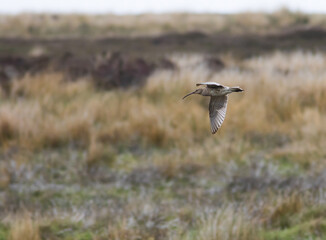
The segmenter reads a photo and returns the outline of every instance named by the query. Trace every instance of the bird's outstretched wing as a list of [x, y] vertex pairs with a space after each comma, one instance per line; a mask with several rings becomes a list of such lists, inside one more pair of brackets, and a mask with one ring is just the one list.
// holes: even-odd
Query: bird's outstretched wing
[[205, 85], [209, 88], [223, 88], [224, 86], [218, 83], [214, 82], [205, 82], [203, 83], [197, 83], [196, 86]]
[[226, 114], [227, 106], [227, 96], [225, 95], [226, 96], [211, 97], [209, 105], [209, 114], [211, 126], [211, 131], [214, 135], [221, 126], [224, 120]]

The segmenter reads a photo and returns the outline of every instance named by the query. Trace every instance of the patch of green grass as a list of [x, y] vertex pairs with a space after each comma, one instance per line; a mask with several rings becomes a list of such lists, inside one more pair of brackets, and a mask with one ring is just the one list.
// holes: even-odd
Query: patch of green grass
[[139, 159], [133, 154], [129, 152], [124, 152], [122, 153], [117, 155], [114, 165], [115, 168], [119, 170], [130, 171], [139, 163]]
[[306, 154], [298, 153], [287, 153], [276, 157], [278, 161], [281, 165], [281, 167], [284, 167], [284, 170], [288, 170], [285, 173], [292, 169], [293, 171], [294, 167], [296, 167], [296, 171], [295, 171], [298, 175], [302, 172], [300, 171], [309, 170], [311, 167], [312, 162], [318, 161], [320, 158], [319, 154], [313, 153], [304, 153]]
[[294, 175], [298, 176], [304, 170], [305, 166], [302, 165], [297, 163], [292, 158], [287, 155], [285, 156], [281, 156], [275, 159], [274, 159], [278, 165], [278, 169], [280, 174], [284, 176]]
[[132, 190], [131, 189], [117, 188], [111, 188], [106, 191], [107, 196], [114, 198], [123, 199], [125, 199], [129, 197], [132, 192]]
[[326, 221], [321, 219], [315, 219], [317, 220], [313, 220], [295, 225], [288, 228], [269, 231], [268, 230], [265, 234], [265, 239], [268, 240], [281, 240], [302, 239], [321, 239], [321, 237], [325, 236], [326, 232]]
[[300, 216], [300, 219], [307, 221], [307, 220], [318, 219], [322, 219], [326, 217], [326, 206], [318, 206], [307, 210]]
[[192, 229], [188, 230], [185, 234], [184, 233], [181, 239], [184, 240], [197, 240], [199, 236], [197, 235], [199, 234], [198, 229]]
[[9, 228], [6, 226], [2, 224], [0, 224], [0, 240], [7, 240], [9, 235]]
[[54, 239], [75, 240], [90, 240], [94, 238], [94, 234], [91, 231], [95, 229], [90, 230], [83, 227], [81, 223], [74, 223], [67, 221], [55, 221], [47, 225], [41, 226], [40, 229], [41, 238], [44, 239]]
[[303, 210], [291, 215], [283, 215], [279, 217], [286, 219], [286, 225], [278, 225], [278, 227], [271, 230], [266, 231], [265, 234], [266, 239], [271, 240], [277, 239], [281, 240], [296, 239], [324, 239], [323, 237], [326, 233], [326, 223], [325, 219], [326, 211], [326, 206], [321, 205], [319, 206], [315, 206], [311, 208], [308, 206], [306, 206], [302, 209]]
[[96, 189], [89, 187], [85, 187], [82, 189], [76, 189], [72, 187], [62, 190], [48, 189], [42, 190], [38, 190], [26, 193], [20, 193], [12, 191], [10, 195], [11, 198], [18, 198], [20, 203], [31, 207], [36, 206], [44, 210], [53, 208], [53, 201], [58, 205], [56, 206], [65, 207], [69, 207], [71, 204], [75, 206], [82, 206], [86, 202], [92, 200], [96, 200], [100, 202], [104, 202], [108, 199], [115, 199], [122, 200], [127, 198], [131, 194], [130, 190], [126, 190], [119, 188], [111, 188], [108, 191], [107, 188], [100, 189]]

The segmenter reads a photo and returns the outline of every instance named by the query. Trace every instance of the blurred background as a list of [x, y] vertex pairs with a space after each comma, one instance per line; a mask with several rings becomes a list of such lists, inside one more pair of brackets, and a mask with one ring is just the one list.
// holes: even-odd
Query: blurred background
[[[152, 1], [67, 1], [13, 0], [1, 4], [0, 9], [0, 240], [78, 239], [83, 240], [120, 239], [222, 240], [289, 239], [323, 239], [326, 233], [326, 127], [326, 3], [319, 1], [273, 1], [269, 3], [254, 0], [222, 1], [197, 1], [167, 0], [159, 4]], [[195, 96], [182, 100], [183, 96], [194, 89], [197, 82], [213, 81], [230, 86], [240, 86], [245, 92], [231, 95], [225, 120], [221, 129], [214, 136], [210, 132], [207, 98]]]

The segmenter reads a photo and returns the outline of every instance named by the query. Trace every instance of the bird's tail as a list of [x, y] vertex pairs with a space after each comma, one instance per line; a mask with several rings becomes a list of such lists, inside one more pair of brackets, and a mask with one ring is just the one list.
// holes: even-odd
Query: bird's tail
[[239, 87], [232, 87], [229, 89], [233, 92], [240, 92], [245, 91]]

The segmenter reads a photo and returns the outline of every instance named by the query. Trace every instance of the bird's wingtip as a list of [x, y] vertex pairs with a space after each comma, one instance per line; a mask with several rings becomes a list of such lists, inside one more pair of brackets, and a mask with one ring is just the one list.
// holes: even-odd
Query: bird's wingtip
[[211, 132], [213, 136], [218, 130], [219, 129], [214, 130], [216, 129], [212, 129]]

